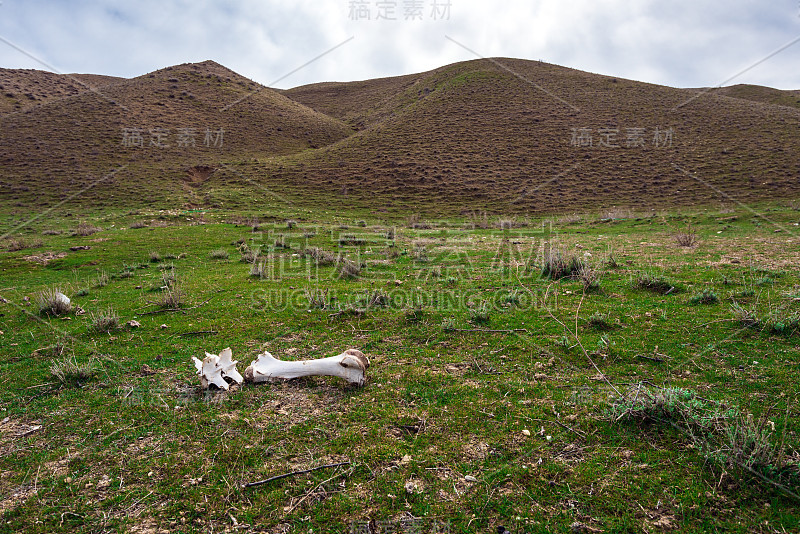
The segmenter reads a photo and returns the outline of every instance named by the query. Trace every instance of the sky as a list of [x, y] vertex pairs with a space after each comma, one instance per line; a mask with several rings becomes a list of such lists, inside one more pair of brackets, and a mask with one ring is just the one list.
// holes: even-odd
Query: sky
[[596, 73], [677, 87], [703, 87], [749, 83], [785, 89], [800, 89], [800, 0], [273, 0], [138, 0], [129, 2], [104, 0], [1, 0], [0, 5], [0, 67], [41, 69], [62, 73], [88, 73], [133, 77], [167, 66], [210, 59], [265, 85], [283, 89], [322, 81], [349, 81], [422, 72], [455, 62], [485, 57], [510, 57], [543, 61]]

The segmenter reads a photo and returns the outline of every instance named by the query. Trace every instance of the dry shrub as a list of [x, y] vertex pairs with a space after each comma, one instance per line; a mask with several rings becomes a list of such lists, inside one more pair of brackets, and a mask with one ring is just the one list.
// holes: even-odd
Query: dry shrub
[[673, 234], [673, 238], [678, 246], [690, 248], [696, 246], [699, 242], [699, 238], [698, 238], [695, 230], [688, 225], [685, 230]]
[[63, 294], [58, 288], [49, 288], [41, 291], [34, 296], [34, 301], [41, 315], [48, 315], [57, 317], [67, 314], [72, 311], [72, 305], [63, 298]]
[[81, 222], [76, 228], [73, 233], [73, 235], [78, 236], [86, 237], [94, 234], [103, 230], [102, 228], [98, 227], [86, 222]]

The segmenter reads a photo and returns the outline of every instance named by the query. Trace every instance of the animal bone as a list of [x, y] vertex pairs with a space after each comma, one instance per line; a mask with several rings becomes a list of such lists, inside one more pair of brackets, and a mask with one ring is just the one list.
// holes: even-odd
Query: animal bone
[[192, 359], [200, 377], [201, 385], [202, 389], [207, 389], [211, 383], [221, 389], [228, 390], [229, 385], [225, 378], [229, 378], [236, 383], [243, 383], [243, 378], [236, 368], [237, 361], [232, 360], [232, 349], [226, 348], [218, 355], [211, 354], [207, 352], [205, 357], [202, 361], [193, 356]]
[[283, 379], [290, 379], [313, 375], [320, 376], [337, 376], [344, 379], [351, 385], [364, 386], [366, 379], [366, 371], [369, 366], [369, 360], [361, 351], [354, 349], [349, 349], [339, 355], [331, 357], [304, 361], [284, 361], [276, 359], [268, 352], [261, 353], [246, 369], [244, 375], [246, 382], [265, 382]]

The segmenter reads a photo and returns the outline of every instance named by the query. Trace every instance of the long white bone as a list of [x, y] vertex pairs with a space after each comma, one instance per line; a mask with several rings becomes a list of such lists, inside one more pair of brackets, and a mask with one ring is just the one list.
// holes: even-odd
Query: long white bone
[[342, 378], [352, 385], [363, 386], [366, 381], [366, 371], [369, 366], [369, 360], [362, 352], [356, 349], [349, 349], [339, 355], [320, 359], [300, 361], [284, 361], [276, 359], [268, 351], [258, 355], [258, 359], [253, 361], [246, 369], [244, 373], [245, 382], [265, 382], [309, 376], [336, 376]]

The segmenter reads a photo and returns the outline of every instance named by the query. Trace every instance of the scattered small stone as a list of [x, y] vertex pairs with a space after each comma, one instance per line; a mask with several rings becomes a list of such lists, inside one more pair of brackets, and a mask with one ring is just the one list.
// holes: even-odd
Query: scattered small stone
[[165, 324], [161, 324], [160, 327], [162, 329], [167, 329], [168, 327], [169, 326]]
[[127, 322], [127, 325], [131, 328], [137, 328], [141, 327], [141, 325], [138, 321], [134, 320], [131, 320]]
[[466, 475], [464, 478], [466, 481], [471, 482], [478, 482], [478, 479], [475, 477], [470, 475]]
[[105, 489], [111, 486], [111, 479], [106, 475], [104, 475], [101, 479], [96, 485], [97, 489]]
[[89, 250], [93, 247], [90, 246], [85, 245], [81, 246], [76, 246], [70, 247], [71, 252], [72, 251]]
[[526, 429], [523, 429], [522, 432], [522, 434], [526, 436], [530, 436], [531, 434], [530, 430]]

